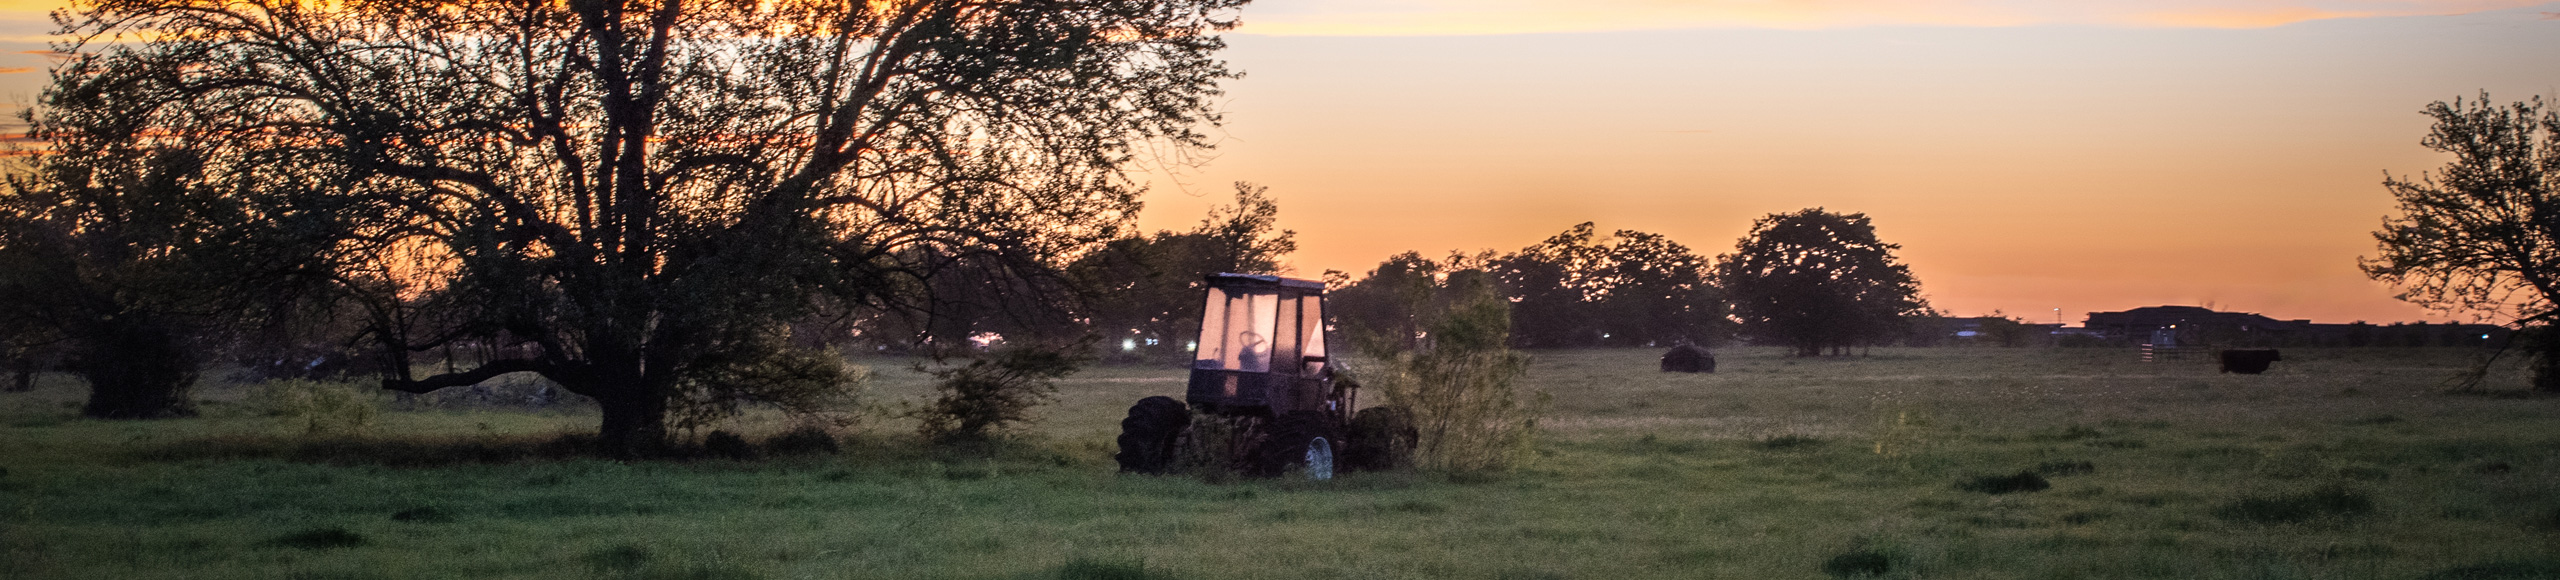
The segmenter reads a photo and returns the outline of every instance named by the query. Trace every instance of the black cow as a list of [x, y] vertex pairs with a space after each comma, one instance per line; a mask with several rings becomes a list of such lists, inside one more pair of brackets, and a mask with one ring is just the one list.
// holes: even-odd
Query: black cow
[[1661, 357], [1660, 368], [1662, 372], [1684, 372], [1693, 373], [1704, 372], [1711, 373], [1715, 371], [1716, 362], [1712, 355], [1704, 348], [1691, 344], [1683, 343], [1671, 349]]
[[2282, 360], [2278, 350], [2274, 349], [2227, 349], [2220, 352], [2220, 370], [2224, 373], [2260, 374], [2267, 370], [2272, 362]]

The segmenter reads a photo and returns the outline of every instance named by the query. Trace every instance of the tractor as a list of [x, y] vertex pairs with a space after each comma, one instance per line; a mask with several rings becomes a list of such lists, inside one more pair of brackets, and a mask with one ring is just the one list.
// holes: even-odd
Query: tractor
[[1122, 423], [1117, 460], [1123, 472], [1152, 474], [1201, 469], [1234, 470], [1257, 476], [1301, 475], [1313, 479], [1330, 479], [1336, 471], [1393, 469], [1409, 461], [1417, 433], [1406, 411], [1391, 407], [1374, 407], [1355, 414], [1359, 384], [1337, 374], [1336, 360], [1328, 356], [1322, 282], [1269, 276], [1220, 273], [1205, 277], [1206, 301], [1183, 400], [1153, 395], [1137, 402]]

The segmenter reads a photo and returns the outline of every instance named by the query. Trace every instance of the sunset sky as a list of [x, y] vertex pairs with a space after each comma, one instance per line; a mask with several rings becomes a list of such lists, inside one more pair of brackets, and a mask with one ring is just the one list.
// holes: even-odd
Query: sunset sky
[[[1154, 156], [1144, 227], [1185, 230], [1243, 180], [1270, 187], [1302, 249], [1290, 261], [1302, 277], [1333, 269], [1361, 272], [1397, 251], [1515, 250], [1582, 222], [1665, 234], [1706, 256], [1729, 250], [1757, 216], [1811, 207], [1868, 214], [1915, 272], [1935, 306], [1961, 316], [2000, 310], [2037, 321], [2077, 323], [2090, 311], [2180, 303], [2326, 322], [2446, 319], [2394, 300], [2391, 289], [2363, 278], [2354, 265], [2393, 203], [2380, 185], [2385, 173], [2418, 174], [2446, 161], [2420, 147], [2426, 103], [2489, 92], [2498, 101], [2560, 96], [2560, 3], [2481, 0], [1263, 0], [1249, 6], [1225, 56], [1248, 77], [1229, 84], [1219, 148], [1204, 160]], [[30, 102], [42, 77], [47, 2], [0, 0], [0, 100]]]
[[1584, 0], [1271, 0], [1250, 6], [1226, 56], [1250, 76], [1230, 84], [1229, 118], [1213, 161], [1157, 176], [1144, 223], [1152, 228], [1187, 229], [1239, 179], [1269, 186], [1282, 205], [1281, 225], [1298, 231], [1297, 272], [1364, 271], [1394, 252], [1522, 248], [1582, 221], [1665, 234], [1706, 256], [1730, 250], [1757, 216], [1815, 206], [1870, 215], [1942, 310], [1969, 316], [1999, 310], [2033, 320], [2077, 323], [2090, 311], [2181, 303], [2327, 322], [2446, 319], [2400, 302], [2355, 269], [2392, 202], [2380, 185], [2386, 171], [2413, 175], [2445, 162], [2421, 147], [2426, 103], [2489, 92], [2501, 102], [2560, 94], [2560, 3], [2478, 1]]

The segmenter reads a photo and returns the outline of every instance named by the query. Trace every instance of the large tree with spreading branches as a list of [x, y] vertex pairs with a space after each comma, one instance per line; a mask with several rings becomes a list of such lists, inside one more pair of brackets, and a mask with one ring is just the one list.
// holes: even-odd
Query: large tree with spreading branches
[[2359, 259], [2366, 275], [2402, 288], [2401, 299], [2442, 311], [2470, 313], [2503, 320], [2532, 332], [2537, 358], [2532, 383], [2536, 391], [2560, 391], [2560, 333], [2552, 332], [2560, 319], [2560, 116], [2538, 99], [2499, 106], [2484, 93], [2476, 100], [2431, 103], [2423, 112], [2436, 121], [2421, 145], [2453, 157], [2444, 167], [2414, 177], [2387, 176], [2384, 184], [2398, 202], [2400, 215], [2386, 219], [2378, 232], [2379, 256]]
[[[854, 303], [886, 311], [916, 305], [935, 263], [997, 264], [968, 270], [1032, 278], [1122, 232], [1139, 204], [1125, 169], [1136, 154], [1204, 148], [1219, 82], [1234, 76], [1214, 55], [1242, 0], [354, 0], [76, 0], [63, 17], [73, 58], [57, 68], [38, 136], [124, 140], [139, 148], [188, 147], [204, 160], [180, 179], [285, 192], [267, 212], [334, 215], [331, 278], [347, 297], [369, 306], [371, 333], [392, 360], [386, 388], [421, 393], [529, 371], [599, 401], [606, 449], [644, 455], [664, 444], [670, 408], [761, 399], [788, 404], [846, 380], [834, 357], [791, 347], [782, 329], [820, 304]], [[492, 355], [448, 372], [418, 377], [406, 357], [459, 343]]]
[[1909, 269], [1892, 254], [1900, 246], [1880, 241], [1869, 218], [1861, 213], [1839, 214], [1815, 208], [1756, 219], [1752, 230], [1731, 253], [1719, 256], [1712, 277], [1732, 302], [1732, 310], [1743, 332], [1757, 339], [1792, 346], [1799, 356], [1817, 356], [1827, 348], [1836, 354], [1848, 347], [1879, 343], [1894, 335], [1907, 319], [1930, 312]]

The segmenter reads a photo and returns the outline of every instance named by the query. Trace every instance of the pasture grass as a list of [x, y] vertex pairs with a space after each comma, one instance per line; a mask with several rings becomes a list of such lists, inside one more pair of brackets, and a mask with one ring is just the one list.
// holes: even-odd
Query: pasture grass
[[[595, 426], [592, 407], [390, 405], [366, 434], [311, 437], [249, 409], [243, 386], [206, 386], [202, 418], [143, 422], [78, 420], [79, 385], [49, 376], [36, 393], [0, 394], [0, 578], [1144, 578], [1148, 579], [1501, 578], [2559, 578], [2560, 398], [2514, 395], [2520, 381], [2509, 368], [2486, 394], [2447, 393], [2445, 382], [2474, 352], [2448, 349], [2293, 350], [2266, 376], [2218, 375], [2207, 362], [2139, 363], [2124, 349], [1878, 349], [1858, 359], [1792, 359], [1773, 349], [1724, 349], [1717, 374], [1657, 374], [1651, 350], [1537, 351], [1525, 384], [1554, 396], [1532, 463], [1509, 474], [1456, 480], [1415, 473], [1357, 474], [1326, 482], [1115, 475], [1111, 439], [1128, 403], [1181, 390], [1180, 369], [1102, 366], [1067, 380], [1042, 422], [1007, 439], [968, 447], [928, 448], [893, 411], [925, 398], [930, 386], [898, 360], [863, 361], [881, 371], [869, 392], [882, 409], [827, 453], [804, 433], [793, 445], [816, 451], [759, 458], [615, 462], [555, 451]], [[753, 444], [789, 432], [787, 419], [762, 413], [719, 426]]]

